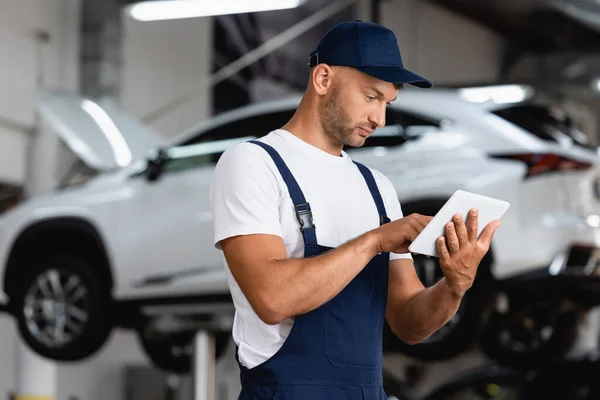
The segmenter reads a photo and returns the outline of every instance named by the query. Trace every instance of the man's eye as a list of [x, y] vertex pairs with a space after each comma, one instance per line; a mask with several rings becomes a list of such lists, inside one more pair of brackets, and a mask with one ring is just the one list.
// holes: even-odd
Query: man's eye
[[371, 96], [367, 96], [367, 99], [370, 101], [375, 100], [375, 97]]

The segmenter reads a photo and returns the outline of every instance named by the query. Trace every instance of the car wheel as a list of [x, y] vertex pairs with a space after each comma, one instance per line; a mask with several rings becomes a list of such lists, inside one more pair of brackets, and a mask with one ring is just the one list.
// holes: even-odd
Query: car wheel
[[[422, 361], [432, 361], [449, 359], [465, 351], [475, 342], [479, 321], [485, 307], [487, 295], [482, 285], [474, 284], [463, 298], [457, 312], [450, 321], [425, 340], [417, 344], [406, 344], [399, 339], [387, 325], [384, 337], [384, 350], [394, 352], [398, 352]], [[434, 285], [443, 278], [443, 273], [439, 265], [439, 260], [434, 257], [428, 257], [413, 254], [414, 265], [418, 276], [425, 287], [429, 287]]]
[[[165, 334], [154, 332], [153, 330], [144, 328], [138, 331], [138, 337], [142, 347], [154, 366], [162, 370], [178, 374], [189, 374], [193, 369], [194, 344], [193, 343], [197, 331], [182, 331]], [[224, 352], [229, 341], [229, 334], [225, 333], [219, 333], [215, 335], [215, 358], [219, 359]]]
[[480, 345], [483, 352], [491, 359], [500, 364], [521, 368], [532, 368], [563, 358], [575, 343], [578, 333], [578, 325], [583, 312], [570, 302], [562, 300], [530, 299], [525, 301], [514, 300], [507, 296], [506, 301], [507, 305], [503, 311], [493, 310], [480, 336]]
[[93, 263], [79, 257], [63, 254], [53, 254], [35, 258], [19, 283], [19, 288], [11, 298], [11, 309], [18, 323], [20, 335], [32, 350], [43, 356], [56, 361], [76, 361], [89, 357], [102, 347], [109, 335], [112, 327], [110, 320], [110, 297], [108, 291], [102, 286], [100, 277], [96, 274]]

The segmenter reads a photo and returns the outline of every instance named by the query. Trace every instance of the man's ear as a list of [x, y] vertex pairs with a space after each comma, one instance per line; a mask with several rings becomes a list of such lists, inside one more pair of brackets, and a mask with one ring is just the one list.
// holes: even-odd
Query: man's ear
[[315, 91], [318, 95], [324, 95], [327, 93], [333, 82], [333, 77], [334, 73], [333, 69], [329, 66], [325, 64], [319, 64], [314, 67], [313, 68], [311, 76], [312, 80], [312, 84]]

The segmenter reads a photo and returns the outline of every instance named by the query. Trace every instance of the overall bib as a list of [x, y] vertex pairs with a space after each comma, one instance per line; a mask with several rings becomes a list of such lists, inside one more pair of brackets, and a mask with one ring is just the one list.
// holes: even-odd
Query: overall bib
[[[332, 400], [387, 400], [382, 385], [382, 342], [388, 287], [389, 253], [383, 253], [374, 257], [362, 271], [335, 297], [317, 309], [296, 317], [290, 333], [280, 350], [264, 363], [249, 369], [243, 366], [237, 357], [242, 387], [239, 400]], [[261, 142], [250, 141], [262, 147], [270, 154], [286, 184], [300, 222], [304, 243], [305, 257], [312, 257], [331, 250], [331, 248], [318, 245], [310, 207], [296, 181], [283, 160], [274, 148]], [[382, 198], [370, 170], [363, 165], [355, 162], [363, 176], [371, 193], [379, 215], [379, 225], [389, 222]]]

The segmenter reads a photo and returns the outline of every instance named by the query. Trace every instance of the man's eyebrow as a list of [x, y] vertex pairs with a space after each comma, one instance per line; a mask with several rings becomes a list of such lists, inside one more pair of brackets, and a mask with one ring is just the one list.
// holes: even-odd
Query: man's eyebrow
[[[371, 85], [370, 85], [366, 87], [372, 90], [381, 98], [385, 98], [385, 95], [379, 90], [375, 87]], [[395, 101], [397, 99], [397, 95], [396, 97], [389, 102], [391, 102]]]

